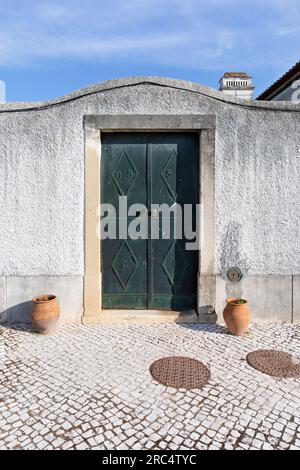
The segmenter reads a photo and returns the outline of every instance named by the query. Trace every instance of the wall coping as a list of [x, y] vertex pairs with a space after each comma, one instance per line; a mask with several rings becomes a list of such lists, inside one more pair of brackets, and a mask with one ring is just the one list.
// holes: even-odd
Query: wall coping
[[284, 111], [300, 112], [300, 104], [288, 102], [283, 102], [247, 101], [229, 96], [220, 91], [195, 83], [187, 81], [170, 78], [151, 76], [142, 76], [138, 77], [129, 77], [110, 80], [88, 86], [54, 99], [46, 101], [34, 102], [9, 102], [0, 105], [0, 114], [5, 113], [40, 111], [59, 106], [78, 100], [91, 95], [129, 87], [149, 85], [168, 88], [185, 92], [195, 93], [196, 95], [203, 96], [214, 101], [251, 110]]

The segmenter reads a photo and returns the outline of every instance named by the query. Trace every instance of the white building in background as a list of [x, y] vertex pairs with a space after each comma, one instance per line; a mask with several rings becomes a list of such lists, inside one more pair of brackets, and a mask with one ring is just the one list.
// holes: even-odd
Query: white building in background
[[248, 100], [253, 100], [253, 93], [254, 87], [252, 81], [252, 77], [247, 74], [248, 73], [242, 72], [225, 72], [221, 78], [219, 82], [220, 86], [219, 90], [223, 92], [236, 98]]
[[300, 103], [300, 61], [299, 61], [276, 81], [259, 95], [256, 99], [258, 100], [271, 101], [292, 101], [295, 103]]
[[0, 80], [0, 104], [6, 102], [6, 86], [4, 81]]

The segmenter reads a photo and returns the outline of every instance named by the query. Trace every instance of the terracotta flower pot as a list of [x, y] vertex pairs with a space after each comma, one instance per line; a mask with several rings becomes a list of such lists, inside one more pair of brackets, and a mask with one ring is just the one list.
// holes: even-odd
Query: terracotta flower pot
[[237, 299], [235, 297], [226, 299], [227, 304], [223, 312], [223, 317], [229, 331], [234, 335], [243, 336], [247, 329], [249, 322], [250, 318], [247, 301], [244, 301], [244, 303], [236, 303]]
[[42, 295], [32, 299], [33, 303], [30, 318], [35, 330], [40, 333], [45, 334], [51, 333], [55, 329], [60, 313], [58, 304], [57, 299], [55, 295]]

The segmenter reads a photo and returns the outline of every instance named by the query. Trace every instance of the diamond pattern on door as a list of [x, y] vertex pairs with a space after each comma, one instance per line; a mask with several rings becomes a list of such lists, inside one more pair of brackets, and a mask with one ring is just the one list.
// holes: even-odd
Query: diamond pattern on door
[[165, 256], [162, 262], [162, 266], [163, 270], [167, 277], [171, 285], [173, 286], [175, 281], [176, 270], [179, 271], [179, 278], [190, 266], [187, 260], [184, 249], [183, 249], [181, 244], [178, 243], [174, 240], [169, 247]]
[[123, 196], [127, 195], [130, 190], [134, 184], [135, 181], [138, 175], [138, 171], [130, 158], [124, 149], [120, 158], [112, 172], [112, 179], [120, 195]]
[[127, 241], [123, 241], [116, 252], [112, 261], [112, 269], [123, 289], [126, 289], [128, 285], [130, 280], [134, 274], [138, 266], [138, 262], [134, 253]]
[[166, 185], [169, 192], [173, 199], [176, 200], [178, 190], [177, 185], [177, 153], [174, 149], [169, 156], [166, 163], [163, 168], [161, 172], [161, 177]]
[[174, 283], [175, 271], [175, 260], [174, 255], [175, 245], [175, 241], [173, 241], [170, 246], [163, 260], [162, 265], [164, 271], [171, 285], [175, 284]]

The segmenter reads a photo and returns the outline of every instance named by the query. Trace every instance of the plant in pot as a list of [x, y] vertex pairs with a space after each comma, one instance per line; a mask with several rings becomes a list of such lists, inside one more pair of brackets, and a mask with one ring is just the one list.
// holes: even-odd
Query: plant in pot
[[59, 316], [60, 312], [59, 307], [57, 301], [57, 297], [54, 295], [41, 295], [32, 299], [32, 308], [30, 317], [35, 331], [44, 334], [48, 334], [53, 332], [56, 326]]
[[228, 329], [233, 335], [242, 336], [244, 335], [248, 327], [250, 318], [247, 301], [241, 298], [227, 298], [226, 301], [226, 306], [223, 312], [223, 317]]

